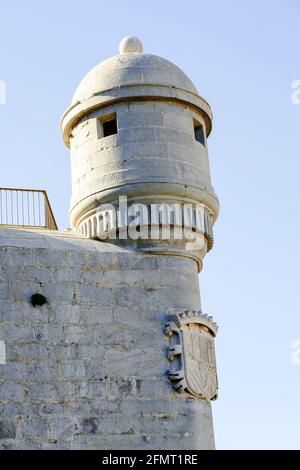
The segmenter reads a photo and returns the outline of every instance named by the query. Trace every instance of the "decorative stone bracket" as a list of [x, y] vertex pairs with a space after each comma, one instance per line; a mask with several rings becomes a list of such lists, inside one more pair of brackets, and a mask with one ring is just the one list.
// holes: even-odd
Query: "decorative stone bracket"
[[127, 239], [126, 233], [130, 225], [134, 225], [130, 220], [131, 216], [136, 219], [141, 233], [148, 233], [148, 235], [140, 237], [145, 239], [154, 237], [160, 239], [159, 231], [162, 227], [166, 227], [170, 226], [179, 233], [181, 238], [183, 233], [191, 231], [204, 236], [207, 244], [207, 251], [211, 250], [214, 242], [213, 237], [212, 216], [210, 212], [199, 204], [198, 207], [186, 207], [180, 204], [171, 204], [163, 202], [159, 204], [141, 204], [137, 203], [130, 205], [123, 210], [119, 210], [110, 205], [103, 209], [99, 208], [94, 210], [79, 221], [76, 230], [83, 236], [87, 238], [102, 239]]

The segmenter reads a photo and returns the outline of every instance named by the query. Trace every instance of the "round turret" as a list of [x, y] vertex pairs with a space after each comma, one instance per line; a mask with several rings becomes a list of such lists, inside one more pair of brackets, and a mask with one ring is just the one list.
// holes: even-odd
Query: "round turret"
[[[211, 130], [212, 115], [209, 105], [198, 93], [196, 88], [186, 74], [175, 65], [163, 58], [150, 54], [143, 53], [143, 45], [137, 37], [125, 37], [120, 44], [120, 54], [103, 61], [92, 69], [81, 82], [74, 95], [71, 106], [65, 112], [62, 119], [62, 130], [65, 143], [71, 149], [72, 181], [72, 195], [70, 213], [72, 227], [86, 237], [103, 239], [111, 231], [121, 232], [116, 217], [110, 215], [105, 222], [102, 210], [111, 211], [104, 204], [118, 207], [120, 196], [126, 197], [129, 205], [143, 204], [149, 207], [156, 204], [166, 205], [165, 213], [172, 213], [174, 204], [182, 207], [183, 227], [203, 234], [205, 243], [197, 251], [199, 260], [212, 245], [212, 226], [218, 214], [218, 200], [211, 185], [207, 145], [207, 138]], [[149, 234], [136, 246], [147, 251], [163, 251], [172, 249], [179, 253], [186, 251], [186, 243], [162, 240], [158, 230], [169, 221], [173, 228], [181, 223], [174, 215], [157, 216], [157, 235]], [[151, 214], [141, 210], [138, 224], [142, 231], [150, 225]], [[197, 203], [202, 205], [203, 215], [201, 225], [197, 224]], [[193, 209], [189, 216], [185, 216], [184, 205], [193, 205]], [[125, 217], [128, 225], [128, 210]]]

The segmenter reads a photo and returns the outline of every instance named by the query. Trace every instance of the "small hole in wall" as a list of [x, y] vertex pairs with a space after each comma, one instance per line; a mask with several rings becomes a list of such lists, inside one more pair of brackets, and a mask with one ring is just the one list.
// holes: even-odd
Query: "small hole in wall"
[[35, 293], [37, 294], [33, 294], [30, 299], [30, 303], [31, 303], [33, 307], [39, 306], [43, 306], [47, 301], [46, 297], [41, 294]]

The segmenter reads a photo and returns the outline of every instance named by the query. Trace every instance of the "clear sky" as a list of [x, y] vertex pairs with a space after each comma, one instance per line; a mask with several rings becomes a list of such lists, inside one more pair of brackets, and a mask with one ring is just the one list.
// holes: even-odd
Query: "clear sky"
[[163, 56], [180, 66], [192, 79], [201, 95], [210, 102], [214, 115], [214, 128], [209, 140], [210, 159], [213, 183], [221, 204], [220, 217], [215, 226], [215, 248], [206, 258], [200, 279], [203, 309], [218, 321], [217, 353], [220, 390], [218, 401], [213, 404], [216, 444], [219, 449], [300, 448], [300, 364], [293, 364], [291, 359], [293, 342], [300, 339], [299, 195], [300, 105], [291, 104], [292, 82], [300, 79], [300, 0], [154, 0], [150, 1], [134, 0], [46, 0], [0, 0], [0, 79], [6, 82], [6, 105], [0, 105], [0, 139], [1, 171], [0, 186], [47, 189], [60, 228], [67, 228], [70, 193], [70, 167], [68, 151], [62, 143], [59, 126], [60, 116], [67, 106], [78, 83], [93, 65], [117, 53], [119, 40], [126, 35], [136, 35], [142, 39], [145, 51]]

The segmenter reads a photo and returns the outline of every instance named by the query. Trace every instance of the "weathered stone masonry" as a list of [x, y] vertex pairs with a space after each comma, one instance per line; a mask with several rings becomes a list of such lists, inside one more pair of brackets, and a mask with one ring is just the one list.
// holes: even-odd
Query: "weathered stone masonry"
[[[124, 448], [210, 448], [213, 444], [213, 434], [210, 403], [179, 396], [172, 388], [166, 375], [167, 364], [166, 349], [168, 341], [163, 332], [167, 310], [172, 306], [199, 309], [198, 275], [196, 262], [185, 258], [137, 254], [109, 244], [80, 239], [67, 234], [42, 234], [11, 230], [0, 230], [0, 339], [5, 339], [7, 354], [7, 365], [0, 365], [0, 445], [1, 449]], [[35, 293], [43, 293], [49, 302], [42, 307], [31, 307], [30, 296]]]

